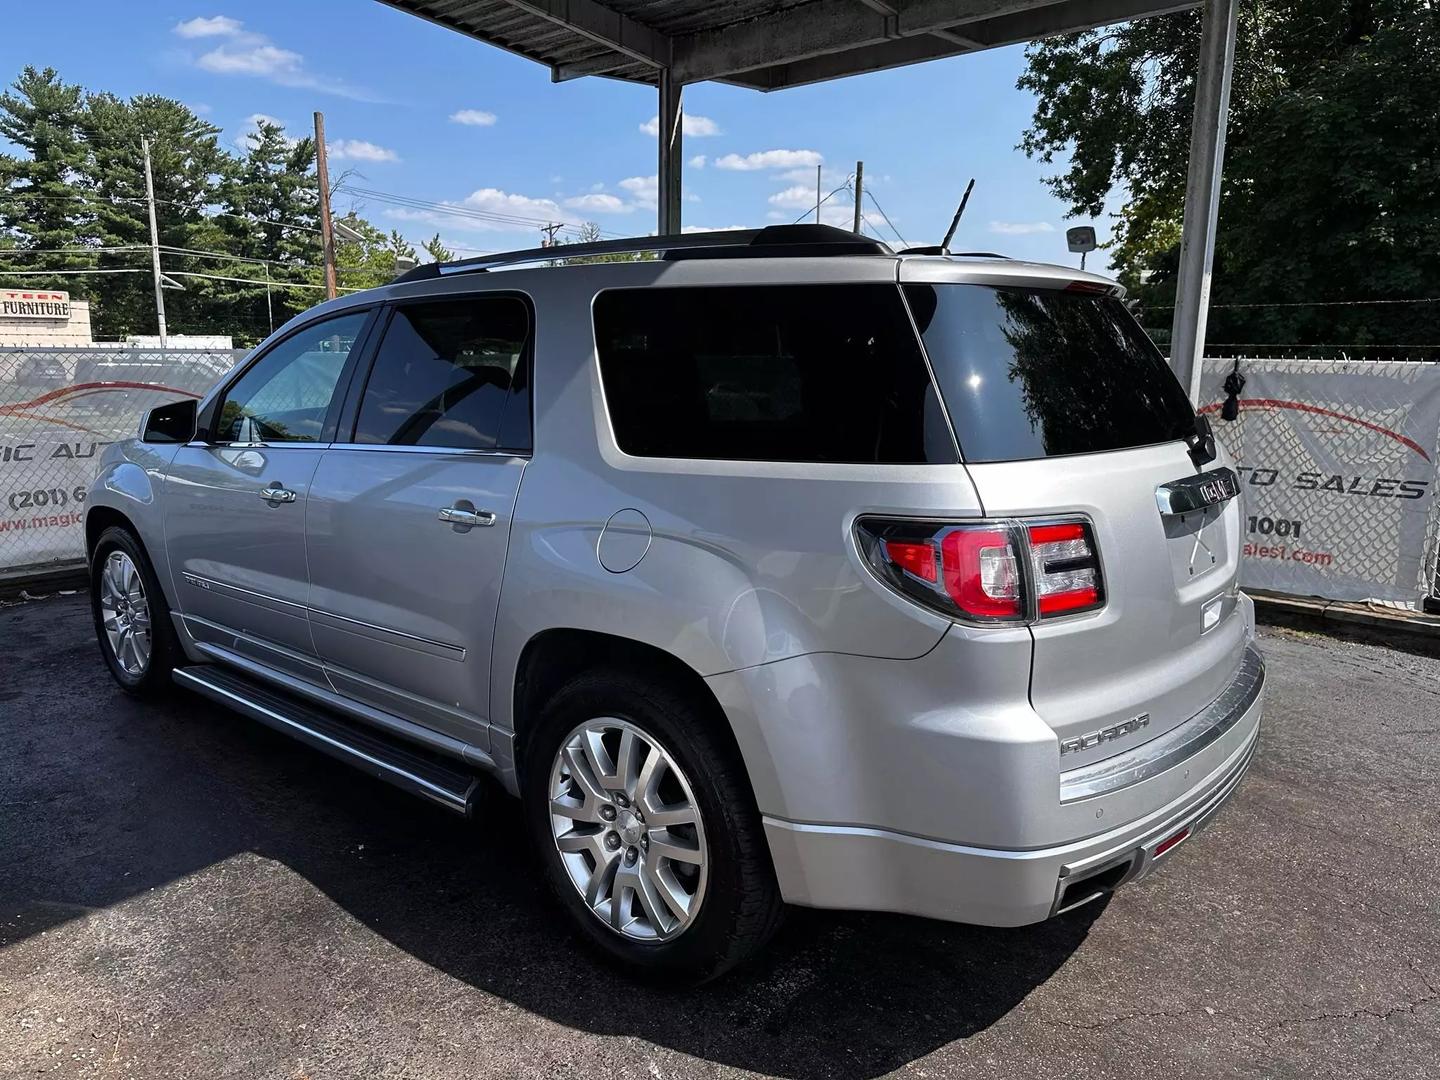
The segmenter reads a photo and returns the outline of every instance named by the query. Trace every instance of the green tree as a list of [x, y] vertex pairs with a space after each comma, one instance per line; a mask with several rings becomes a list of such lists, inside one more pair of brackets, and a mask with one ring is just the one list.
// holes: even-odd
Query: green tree
[[431, 239], [422, 243], [422, 248], [429, 256], [431, 261], [439, 263], [454, 261], [456, 257], [455, 252], [443, 244], [438, 231]]
[[[0, 235], [6, 238], [5, 248], [35, 251], [33, 255], [13, 256], [0, 262], [0, 270], [21, 271], [77, 269], [94, 265], [88, 256], [68, 250], [87, 245], [93, 221], [92, 207], [75, 181], [83, 172], [86, 153], [80, 129], [84, 106], [84, 90], [79, 86], [64, 83], [54, 69], [27, 66], [5, 94], [0, 94], [0, 135], [24, 151], [21, 155], [0, 154]], [[84, 277], [27, 277], [23, 280], [34, 287], [67, 289], [78, 297], [86, 296], [89, 283]]]
[[231, 159], [217, 144], [219, 129], [202, 120], [181, 103], [158, 95], [142, 95], [126, 101], [106, 93], [89, 96], [80, 126], [86, 153], [82, 182], [94, 206], [93, 239], [102, 247], [132, 249], [101, 252], [96, 258], [97, 268], [139, 269], [144, 272], [97, 275], [91, 324], [98, 336], [111, 337], [155, 332], [154, 300], [148, 252], [149, 237], [142, 138], [150, 138], [159, 243], [167, 249], [161, 261], [184, 289], [166, 293], [167, 322], [172, 333], [211, 332], [216, 308], [222, 305], [229, 283], [182, 276], [189, 272], [231, 277], [234, 263], [189, 253], [223, 251], [225, 235], [208, 210]]
[[253, 279], [257, 284], [230, 283], [225, 312], [236, 335], [248, 340], [264, 336], [272, 322], [275, 327], [324, 298], [314, 287], [322, 283], [318, 217], [318, 188], [313, 166], [315, 154], [313, 139], [290, 140], [279, 126], [263, 121], [248, 139], [244, 155], [230, 166], [218, 193], [223, 212], [218, 220], [228, 252], [258, 262], [231, 266], [231, 275]]
[[337, 240], [336, 247], [337, 281], [344, 288], [364, 289], [376, 287], [389, 283], [398, 274], [397, 257], [417, 259], [415, 248], [396, 231], [386, 234], [362, 217], [353, 209], [335, 221], [347, 231], [359, 236], [360, 240]]
[[[1302, 6], [1259, 0], [1241, 10], [1216, 253], [1209, 338], [1221, 342], [1381, 344], [1440, 341], [1440, 303], [1361, 305], [1354, 301], [1420, 299], [1440, 295], [1440, 22], [1426, 0], [1311, 0]], [[1199, 12], [1188, 12], [1032, 44], [1019, 85], [1038, 96], [1032, 124], [1022, 137], [1021, 149], [1049, 164], [1068, 154], [1066, 166], [1046, 181], [1076, 216], [1098, 217], [1112, 197], [1123, 201], [1115, 220], [1110, 255], [1152, 329], [1168, 330], [1173, 302], [1199, 39]], [[1317, 301], [1326, 306], [1283, 306]]]

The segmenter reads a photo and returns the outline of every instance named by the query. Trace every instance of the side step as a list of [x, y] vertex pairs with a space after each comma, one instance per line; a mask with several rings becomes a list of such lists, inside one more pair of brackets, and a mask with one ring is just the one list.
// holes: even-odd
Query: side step
[[176, 669], [173, 678], [179, 684], [370, 774], [464, 816], [470, 816], [479, 784], [477, 775], [452, 762], [365, 725], [338, 716], [228, 668], [209, 664]]

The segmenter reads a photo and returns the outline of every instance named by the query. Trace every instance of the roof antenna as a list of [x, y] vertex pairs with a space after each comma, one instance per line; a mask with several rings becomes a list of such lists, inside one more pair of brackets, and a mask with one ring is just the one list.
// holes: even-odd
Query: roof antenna
[[940, 245], [941, 249], [946, 255], [950, 254], [949, 246], [964, 212], [975, 183], [975, 179], [971, 178], [965, 189], [961, 201], [952, 221]]

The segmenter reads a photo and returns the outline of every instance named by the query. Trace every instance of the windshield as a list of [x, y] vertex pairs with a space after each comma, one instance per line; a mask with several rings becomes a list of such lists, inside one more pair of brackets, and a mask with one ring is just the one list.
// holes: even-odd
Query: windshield
[[978, 462], [1021, 460], [1124, 449], [1183, 439], [1194, 432], [1194, 412], [1185, 392], [1153, 344], [1117, 298], [1070, 292], [964, 284], [906, 285], [905, 294], [951, 417], [965, 461]]

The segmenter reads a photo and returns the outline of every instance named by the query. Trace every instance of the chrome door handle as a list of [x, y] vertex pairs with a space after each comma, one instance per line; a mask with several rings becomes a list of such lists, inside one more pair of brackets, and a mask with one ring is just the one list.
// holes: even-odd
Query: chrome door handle
[[273, 485], [262, 489], [259, 493], [260, 497], [268, 502], [283, 503], [294, 503], [297, 498], [297, 493], [278, 485]]
[[438, 520], [448, 524], [467, 527], [490, 527], [496, 523], [497, 517], [493, 512], [469, 509], [455, 506], [440, 509], [438, 513]]

